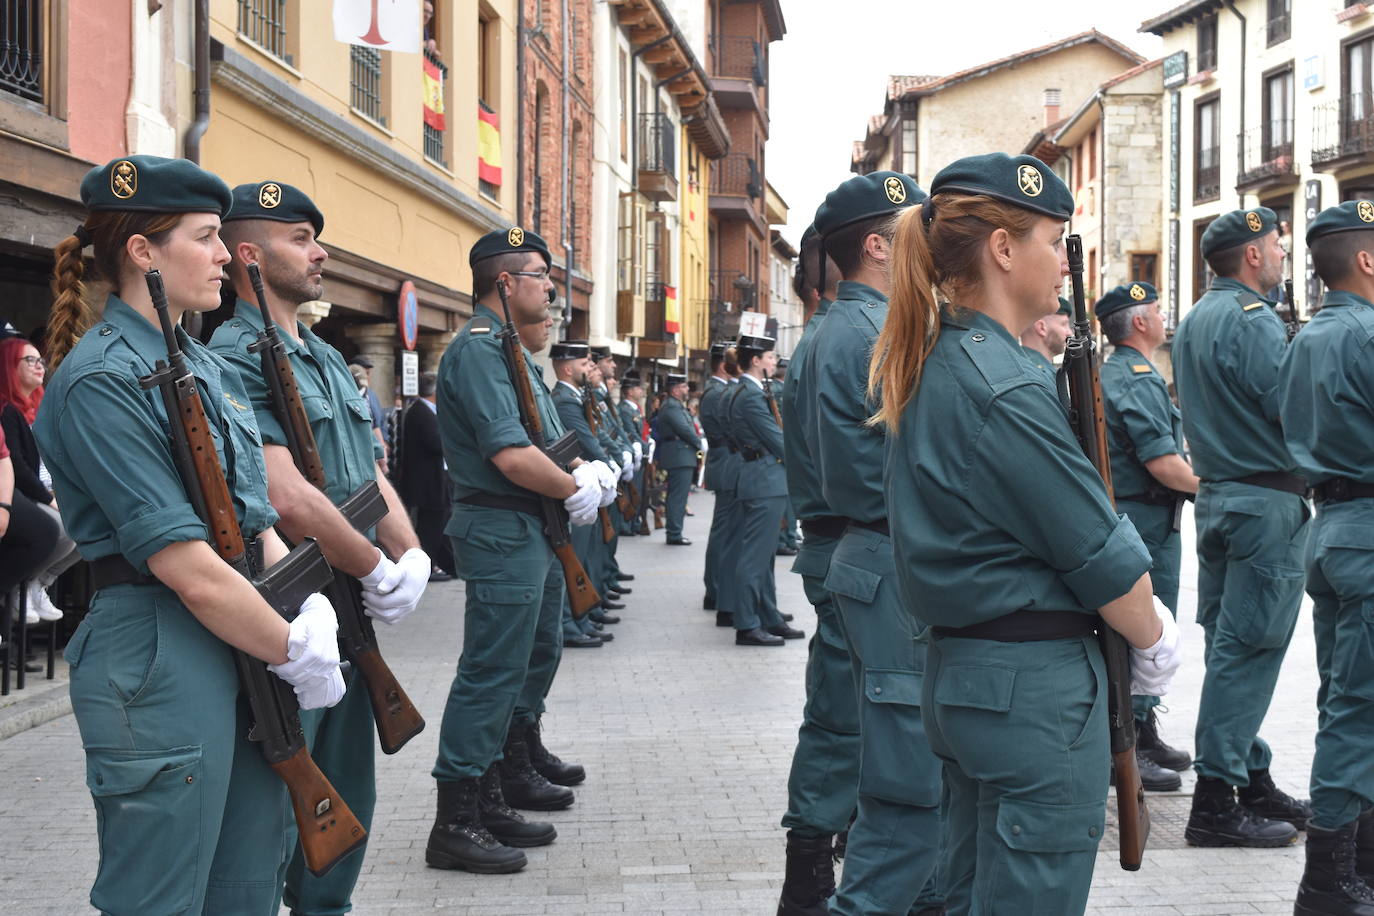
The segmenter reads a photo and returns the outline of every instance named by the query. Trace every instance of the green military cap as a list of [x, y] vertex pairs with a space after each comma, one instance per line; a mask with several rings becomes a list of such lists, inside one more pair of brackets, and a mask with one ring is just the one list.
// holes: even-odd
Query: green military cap
[[763, 336], [753, 336], [743, 335], [739, 338], [738, 345], [738, 349], [742, 351], [762, 352], [771, 351], [774, 347], [776, 342], [774, 338]]
[[665, 388], [671, 388], [680, 384], [686, 384], [688, 380], [686, 374], [668, 373], [666, 377]]
[[1257, 240], [1277, 228], [1278, 218], [1274, 210], [1266, 207], [1257, 207], [1250, 209], [1231, 211], [1218, 217], [1210, 223], [1201, 238], [1201, 253], [1205, 257], [1215, 252]]
[[804, 231], [800, 241], [799, 250], [804, 249], [809, 242], [818, 237], [819, 234], [813, 221]]
[[1100, 319], [1113, 313], [1132, 306], [1147, 304], [1158, 300], [1158, 292], [1154, 285], [1142, 281], [1119, 285], [1102, 296], [1098, 301], [1094, 310], [1096, 317]]
[[1309, 244], [1317, 238], [1336, 233], [1350, 231], [1367, 231], [1374, 230], [1374, 200], [1360, 199], [1345, 202], [1321, 211], [1308, 226], [1305, 238]]
[[621, 378], [621, 384], [622, 388], [635, 387], [643, 386], [643, 382], [638, 370], [632, 368], [626, 371]]
[[232, 199], [228, 185], [217, 176], [184, 159], [171, 159], [147, 155], [134, 155], [113, 160], [103, 166], [91, 169], [82, 180], [80, 191], [83, 204], [90, 210], [124, 210], [158, 212], [204, 212], [224, 215], [229, 211]]
[[1064, 315], [1072, 318], [1074, 314], [1074, 309], [1072, 303], [1066, 298], [1062, 296], [1058, 298], [1059, 305], [1056, 314]]
[[589, 351], [589, 347], [586, 341], [565, 341], [551, 345], [550, 350], [550, 359], [555, 361], [579, 359], [587, 358]]
[[840, 229], [863, 220], [894, 213], [909, 206], [919, 203], [927, 196], [910, 176], [892, 171], [880, 171], [847, 179], [828, 194], [816, 212], [813, 224], [814, 231], [825, 239]]
[[599, 361], [611, 358], [612, 354], [609, 345], [598, 345], [589, 347], [593, 359]]
[[473, 246], [469, 254], [469, 262], [470, 266], [488, 258], [505, 254], [524, 252], [533, 252], [542, 256], [547, 266], [551, 266], [551, 255], [546, 243], [538, 234], [520, 227], [512, 227], [508, 229], [490, 232], [480, 238]]
[[248, 219], [264, 219], [289, 223], [308, 222], [313, 225], [317, 237], [322, 233], [324, 222], [323, 215], [310, 198], [303, 192], [293, 186], [279, 182], [266, 180], [260, 182], [240, 184], [232, 190], [232, 207], [224, 218], [225, 222]]
[[989, 196], [1010, 204], [1058, 219], [1066, 220], [1073, 214], [1074, 202], [1067, 185], [1040, 160], [1030, 155], [1010, 156], [1004, 153], [991, 153], [963, 158], [948, 165], [937, 173], [931, 185], [931, 194], [954, 192]]
[[735, 342], [730, 340], [725, 340], [713, 343], [710, 348], [710, 355], [713, 357], [723, 357], [729, 348], [735, 346]]

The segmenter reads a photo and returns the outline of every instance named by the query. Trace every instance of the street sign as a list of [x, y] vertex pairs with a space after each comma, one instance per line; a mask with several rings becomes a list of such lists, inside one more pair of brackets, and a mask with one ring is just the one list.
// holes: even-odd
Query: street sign
[[406, 350], [411, 351], [415, 349], [418, 337], [418, 299], [413, 281], [407, 280], [401, 285], [398, 295], [398, 326], [402, 343]]
[[1188, 51], [1178, 51], [1164, 59], [1162, 64], [1163, 70], [1163, 87], [1168, 89], [1183, 85], [1188, 80]]
[[1321, 55], [1312, 55], [1303, 60], [1303, 87], [1311, 92], [1321, 88], [1325, 85], [1323, 61]]
[[402, 395], [406, 397], [418, 396], [419, 354], [411, 349], [401, 353], [402, 387]]

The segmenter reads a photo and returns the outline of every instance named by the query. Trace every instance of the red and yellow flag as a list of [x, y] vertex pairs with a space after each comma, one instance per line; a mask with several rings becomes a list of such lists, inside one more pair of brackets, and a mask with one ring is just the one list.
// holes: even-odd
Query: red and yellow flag
[[424, 101], [424, 109], [423, 113], [424, 123], [433, 129], [441, 131], [445, 129], [445, 121], [443, 95], [443, 75], [437, 62], [426, 56], [423, 61]]
[[488, 111], [479, 103], [478, 115], [479, 119], [477, 144], [478, 148], [478, 174], [480, 179], [498, 187], [502, 181], [502, 163], [499, 124], [499, 117], [496, 113]]
[[672, 286], [664, 285], [664, 328], [666, 333], [678, 333], [680, 329], [680, 317], [676, 289]]

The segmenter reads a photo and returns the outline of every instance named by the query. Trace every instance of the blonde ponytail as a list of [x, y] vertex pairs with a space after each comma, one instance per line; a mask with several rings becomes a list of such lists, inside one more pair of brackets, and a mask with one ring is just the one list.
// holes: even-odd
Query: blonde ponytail
[[904, 409], [916, 391], [925, 362], [939, 335], [939, 313], [935, 290], [935, 274], [920, 205], [906, 208], [898, 217], [893, 235], [888, 314], [875, 346], [868, 373], [868, 398], [879, 406], [869, 424], [886, 426], [889, 432], [896, 433]]

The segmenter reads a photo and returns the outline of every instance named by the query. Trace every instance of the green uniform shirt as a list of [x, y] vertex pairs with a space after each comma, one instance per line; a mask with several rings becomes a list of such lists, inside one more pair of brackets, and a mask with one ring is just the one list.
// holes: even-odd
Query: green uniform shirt
[[656, 464], [663, 469], [669, 469], [695, 466], [701, 446], [700, 439], [696, 433], [695, 425], [683, 402], [673, 397], [668, 397], [664, 401], [657, 414], [657, 439]]
[[1302, 474], [1313, 486], [1335, 476], [1374, 484], [1374, 346], [1374, 303], [1347, 291], [1333, 290], [1326, 292], [1321, 309], [1289, 346], [1281, 367], [1281, 404], [1285, 441]]
[[1112, 476], [1116, 497], [1126, 499], [1165, 489], [1144, 466], [1146, 462], [1170, 454], [1183, 455], [1181, 414], [1170, 399], [1166, 382], [1149, 360], [1133, 348], [1119, 344], [1102, 366], [1101, 377]]
[[622, 397], [616, 407], [619, 420], [629, 442], [638, 442], [643, 446], [643, 436], [642, 413], [637, 403], [627, 398]]
[[[208, 530], [189, 501], [171, 451], [171, 428], [159, 389], [141, 390], [138, 379], [153, 372], [155, 361], [168, 359], [162, 332], [115, 295], [108, 296], [102, 321], [86, 332], [49, 380], [33, 431], [50, 470], [66, 527], [86, 561], [120, 553], [142, 573], [148, 573], [147, 559], [172, 543], [208, 539]], [[278, 517], [269, 504], [260, 435], [248, 397], [236, 372], [207, 348], [178, 328], [176, 334], [190, 370], [196, 378], [243, 535], [254, 536], [276, 523]]]
[[925, 364], [919, 390], [903, 412], [900, 429], [889, 436], [885, 486], [899, 590], [910, 609], [923, 623], [957, 627], [987, 621], [1017, 610], [1064, 610], [1090, 613], [1126, 593], [1151, 565], [1150, 556], [1131, 522], [1114, 513], [1099, 475], [1084, 456], [1053, 393], [1046, 388], [1010, 333], [982, 313], [961, 310], [942, 313], [941, 334]]
[[829, 311], [831, 301], [821, 298], [818, 308], [806, 325], [800, 340], [794, 350], [788, 373], [783, 383], [779, 406], [783, 418], [785, 463], [789, 495], [797, 517], [804, 520], [835, 514], [824, 499], [813, 450], [805, 432], [808, 425], [808, 413], [804, 413], [807, 404], [799, 393], [801, 376], [808, 371], [806, 367], [807, 353], [812, 350], [819, 327]]
[[865, 425], [874, 410], [865, 395], [870, 356], [887, 314], [887, 297], [867, 285], [841, 280], [836, 299], [818, 330], [815, 343], [807, 356], [804, 379], [797, 393], [806, 419], [805, 434], [814, 445], [817, 467], [824, 501], [846, 517], [871, 523], [888, 517], [881, 486], [885, 453], [884, 435], [879, 428]]
[[[298, 322], [299, 343], [278, 326], [278, 333], [286, 350], [327, 477], [326, 494], [337, 505], [364, 483], [377, 477], [376, 461], [382, 457], [382, 447], [372, 433], [370, 410], [340, 353]], [[237, 370], [246, 390], [265, 444], [287, 446], [285, 431], [275, 414], [259, 355], [248, 350], [265, 327], [259, 308], [241, 299], [236, 304], [234, 317], [217, 329], [208, 346]]]
[[582, 389], [560, 380], [555, 384], [550, 394], [564, 428], [575, 434], [582, 449], [582, 455], [587, 460], [608, 461], [608, 456], [605, 447], [605, 437], [593, 432], [587, 420], [583, 404]]
[[[514, 484], [491, 463], [492, 456], [508, 447], [527, 447], [532, 444], [521, 423], [518, 403], [498, 334], [503, 325], [494, 312], [482, 303], [476, 304], [473, 318], [464, 326], [441, 359], [438, 382], [437, 412], [444, 456], [453, 485], [454, 500], [475, 494], [530, 496], [530, 492]], [[562, 436], [565, 430], [531, 355], [522, 346], [528, 374], [541, 421], [546, 446]]]
[[699, 404], [699, 417], [710, 447], [707, 456], [705, 472], [705, 485], [710, 490], [734, 491], [737, 482], [740, 457], [733, 449], [725, 408], [725, 400], [733, 389], [730, 382], [713, 375], [707, 382]]
[[[751, 376], [741, 378], [737, 387], [726, 393], [730, 428], [741, 449], [741, 461], [737, 486], [739, 499], [755, 499], [787, 495], [787, 480], [784, 465], [784, 445], [782, 431], [769, 407], [762, 383]], [[748, 460], [748, 449], [759, 454], [754, 460]]]
[[1286, 448], [1279, 420], [1278, 374], [1288, 341], [1284, 326], [1267, 299], [1232, 278], [1218, 278], [1187, 314], [1176, 332], [1172, 354], [1176, 384], [1183, 413], [1183, 427], [1190, 448], [1195, 472], [1205, 481], [1231, 480], [1262, 472], [1294, 471], [1294, 463]]
[[1034, 366], [1043, 371], [1053, 378], [1056, 372], [1056, 368], [1051, 360], [1046, 357], [1039, 351], [1023, 345], [1022, 348], [1024, 355]]

